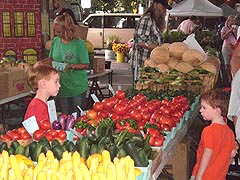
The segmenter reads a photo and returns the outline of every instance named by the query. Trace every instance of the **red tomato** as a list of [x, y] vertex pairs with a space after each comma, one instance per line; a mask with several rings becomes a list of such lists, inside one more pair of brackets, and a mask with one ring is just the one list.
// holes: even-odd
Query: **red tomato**
[[161, 124], [165, 124], [169, 126], [171, 128], [176, 125], [175, 124], [175, 123], [172, 117], [168, 115], [163, 115], [159, 120], [158, 122]]
[[66, 132], [64, 130], [60, 130], [58, 133], [57, 138], [61, 140], [65, 140], [67, 136]]
[[128, 104], [129, 100], [126, 98], [122, 98], [124, 99], [121, 99], [117, 102], [123, 104]]
[[139, 110], [133, 109], [130, 113], [130, 117], [135, 120], [137, 121], [141, 121], [142, 120], [142, 116]]
[[31, 139], [32, 138], [30, 134], [27, 132], [25, 132], [20, 135], [20, 139], [24, 140]]
[[127, 110], [127, 105], [125, 104], [121, 104], [119, 103], [115, 105], [113, 111], [118, 114], [121, 115], [125, 114], [126, 113], [128, 109]]
[[115, 96], [119, 99], [121, 99], [125, 98], [126, 93], [124, 93], [126, 92], [122, 90], [118, 90], [117, 89], [116, 94]]
[[13, 140], [18, 140], [20, 138], [20, 134], [18, 134], [16, 130], [9, 130], [9, 132], [8, 130], [6, 134]]
[[161, 124], [160, 127], [161, 130], [164, 131], [170, 131], [171, 129], [169, 125], [165, 124]]
[[157, 104], [156, 104], [152, 102], [148, 102], [146, 105], [148, 108], [148, 112], [150, 113], [154, 113], [158, 108]]
[[153, 146], [158, 146], [158, 147], [163, 145], [164, 139], [165, 139], [164, 136], [160, 136], [162, 135], [158, 136], [154, 136], [156, 137], [151, 136], [149, 142], [150, 145]]
[[141, 111], [142, 119], [144, 122], [148, 122], [150, 120], [151, 116], [152, 115], [148, 112], [142, 112]]
[[143, 130], [145, 125], [145, 123], [141, 121], [139, 121], [138, 123], [137, 121], [138, 130]]
[[2, 134], [1, 137], [2, 140], [7, 141], [11, 141], [13, 139], [11, 137], [6, 134]]
[[160, 108], [160, 112], [164, 113], [163, 114], [169, 115], [173, 112], [170, 111], [172, 111], [170, 107], [171, 106], [166, 105], [162, 105]]
[[119, 114], [112, 112], [111, 114], [110, 112], [110, 117], [112, 120], [116, 122], [117, 121], [121, 119], [121, 116]]
[[40, 129], [47, 130], [51, 128], [51, 125], [49, 120], [45, 120], [40, 123], [38, 123], [38, 124], [40, 128]]
[[147, 106], [142, 104], [143, 105], [139, 105], [137, 108], [141, 113], [144, 112], [148, 112], [148, 107]]
[[103, 110], [104, 107], [102, 102], [95, 102], [93, 105], [93, 109], [96, 111], [100, 111]]
[[98, 116], [104, 118], [108, 118], [109, 116], [109, 112], [107, 110], [103, 110], [98, 112]]
[[50, 131], [47, 131], [44, 136], [45, 136], [48, 141], [52, 141], [53, 139], [52, 135], [48, 132]]
[[18, 134], [22, 134], [27, 132], [27, 130], [23, 127], [21, 127], [17, 129]]
[[91, 109], [86, 112], [86, 117], [87, 115], [88, 120], [92, 120], [97, 118], [97, 112], [95, 110]]
[[148, 128], [146, 134], [149, 134], [154, 137], [156, 136], [160, 136], [160, 131], [159, 131], [156, 129], [152, 128]]
[[46, 132], [42, 129], [40, 129], [36, 130], [33, 134], [33, 138], [38, 141], [43, 137], [44, 137], [45, 133]]
[[57, 130], [51, 129], [50, 128], [47, 132], [47, 134], [51, 135], [53, 138], [57, 137], [58, 133]]
[[104, 106], [105, 111], [106, 110], [109, 110], [113, 108], [115, 104], [114, 99], [106, 98], [107, 99], [103, 99], [102, 102]]

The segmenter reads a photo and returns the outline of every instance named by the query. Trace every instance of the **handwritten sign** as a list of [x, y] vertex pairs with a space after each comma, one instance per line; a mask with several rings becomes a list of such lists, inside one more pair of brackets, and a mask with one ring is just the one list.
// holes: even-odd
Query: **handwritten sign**
[[33, 133], [37, 130], [39, 129], [38, 122], [37, 124], [36, 117], [34, 116], [31, 117], [23, 121], [22, 123], [24, 127], [31, 136], [33, 136]]
[[53, 121], [57, 120], [57, 116], [55, 102], [54, 100], [49, 100], [47, 103], [49, 116], [51, 125], [53, 122]]

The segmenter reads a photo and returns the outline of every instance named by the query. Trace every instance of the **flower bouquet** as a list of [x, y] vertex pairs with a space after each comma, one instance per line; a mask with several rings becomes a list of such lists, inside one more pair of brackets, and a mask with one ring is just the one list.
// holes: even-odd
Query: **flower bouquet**
[[107, 47], [107, 49], [112, 50], [112, 45], [115, 43], [119, 43], [120, 41], [120, 37], [115, 35], [112, 35], [108, 37], [106, 41]]
[[119, 43], [113, 43], [112, 48], [113, 51], [117, 53], [124, 53], [128, 51], [129, 50], [129, 46], [127, 44]]

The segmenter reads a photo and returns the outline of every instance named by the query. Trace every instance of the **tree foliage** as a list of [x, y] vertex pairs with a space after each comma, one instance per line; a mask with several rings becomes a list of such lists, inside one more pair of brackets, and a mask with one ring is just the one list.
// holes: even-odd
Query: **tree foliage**
[[134, 8], [137, 9], [138, 9], [138, 6], [140, 3], [144, 5], [146, 1], [147, 0], [94, 0], [92, 4], [91, 11], [92, 13], [97, 11], [112, 12], [125, 12], [132, 13]]

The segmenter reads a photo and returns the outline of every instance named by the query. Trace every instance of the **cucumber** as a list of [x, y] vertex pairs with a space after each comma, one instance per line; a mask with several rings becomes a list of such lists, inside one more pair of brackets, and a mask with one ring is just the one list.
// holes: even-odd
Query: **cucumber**
[[89, 149], [88, 138], [86, 137], [82, 137], [80, 141], [79, 146], [78, 152], [79, 152], [81, 157], [85, 160], [89, 157]]
[[67, 145], [67, 150], [70, 152], [75, 152], [76, 150], [76, 148], [73, 142], [70, 141]]
[[20, 144], [17, 140], [13, 140], [15, 141], [12, 141], [10, 147], [12, 147], [15, 151], [17, 148]]
[[15, 151], [15, 155], [19, 154], [24, 155], [24, 147], [21, 145], [19, 145]]
[[117, 156], [119, 159], [123, 157], [126, 157], [128, 155], [124, 148], [123, 147], [119, 147], [118, 149]]
[[36, 141], [32, 141], [29, 145], [30, 156], [32, 157], [33, 154], [35, 150], [35, 148], [37, 144], [37, 142]]
[[30, 150], [29, 145], [28, 145], [24, 147], [24, 154], [23, 155], [27, 157], [31, 156], [30, 155]]
[[111, 158], [112, 162], [115, 156], [116, 158], [117, 152], [117, 147], [113, 142], [112, 145], [111, 143], [107, 149], [110, 153]]
[[98, 144], [92, 144], [90, 150], [90, 155], [95, 154], [99, 153], [98, 152]]
[[38, 158], [38, 157], [40, 154], [42, 150], [42, 146], [43, 147], [41, 143], [37, 143], [35, 146], [34, 152], [31, 154], [31, 159], [36, 162], [37, 162]]
[[54, 148], [54, 146], [59, 145], [57, 146], [61, 146], [61, 144], [57, 139], [53, 139], [52, 142], [52, 148]]
[[[3, 150], [9, 151], [8, 150], [8, 146], [6, 142], [2, 142], [0, 146], [0, 152], [1, 154]], [[14, 150], [15, 150], [15, 149], [14, 148]]]
[[8, 150], [9, 155], [14, 155], [15, 151], [14, 148], [10, 147]]
[[104, 151], [103, 150], [107, 149], [106, 148], [105, 144], [99, 143], [97, 147], [97, 153], [100, 154]]
[[133, 160], [134, 160], [135, 166], [140, 167], [146, 167], [148, 166], [148, 162], [149, 161], [145, 162], [145, 157], [141, 156], [139, 152], [137, 151], [137, 147], [135, 146], [133, 142], [128, 142], [130, 141], [126, 142], [127, 143], [123, 145], [124, 150], [128, 153]]
[[55, 157], [59, 160], [63, 159], [62, 158], [62, 155], [64, 151], [63, 147], [60, 145], [55, 145], [52, 149], [52, 151]]

